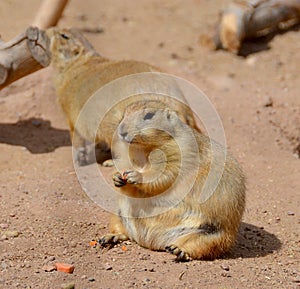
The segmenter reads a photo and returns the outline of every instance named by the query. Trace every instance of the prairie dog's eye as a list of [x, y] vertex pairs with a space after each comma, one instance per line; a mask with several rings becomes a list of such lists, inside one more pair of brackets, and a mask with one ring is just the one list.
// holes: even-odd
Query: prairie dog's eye
[[144, 117], [143, 119], [146, 120], [148, 120], [152, 119], [155, 114], [155, 113], [148, 112]]
[[67, 34], [61, 33], [60, 36], [65, 39], [68, 40], [69, 38], [69, 36], [65, 35]]

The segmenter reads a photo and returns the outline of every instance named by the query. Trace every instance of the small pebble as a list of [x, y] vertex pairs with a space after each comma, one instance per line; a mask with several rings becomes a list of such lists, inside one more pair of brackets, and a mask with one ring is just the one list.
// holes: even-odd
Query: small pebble
[[91, 277], [89, 278], [88, 279], [89, 282], [94, 282], [95, 280], [95, 278]]
[[1, 229], [6, 229], [10, 226], [9, 225], [5, 223], [1, 223], [0, 226]]
[[56, 266], [48, 264], [46, 266], [45, 264], [42, 268], [42, 270], [44, 270], [46, 272], [51, 272], [56, 270]]
[[105, 270], [112, 270], [112, 266], [110, 264], [106, 263], [104, 267]]
[[19, 236], [19, 232], [17, 231], [6, 231], [5, 234], [8, 238], [12, 237], [15, 238]]
[[9, 266], [5, 261], [2, 261], [1, 266], [2, 270], [6, 270]]
[[75, 248], [77, 245], [77, 243], [73, 241], [71, 243], [70, 241], [70, 246], [71, 248]]
[[230, 270], [229, 266], [226, 264], [221, 264], [221, 266], [220, 266], [223, 270], [228, 271]]
[[246, 64], [252, 67], [254, 67], [256, 63], [257, 59], [256, 57], [248, 57], [246, 60]]
[[291, 280], [293, 283], [300, 283], [300, 277], [297, 277]]
[[0, 241], [3, 241], [8, 239], [8, 238], [5, 234], [0, 236]]
[[223, 277], [231, 277], [230, 273], [226, 272], [222, 272], [221, 275]]
[[268, 98], [265, 102], [263, 106], [266, 107], [273, 107], [273, 100], [270, 98]]
[[67, 284], [63, 284], [61, 285], [61, 289], [74, 289], [75, 287], [75, 283], [69, 283]]
[[294, 212], [290, 211], [289, 212], [288, 210], [287, 215], [292, 216], [296, 215], [295, 214]]

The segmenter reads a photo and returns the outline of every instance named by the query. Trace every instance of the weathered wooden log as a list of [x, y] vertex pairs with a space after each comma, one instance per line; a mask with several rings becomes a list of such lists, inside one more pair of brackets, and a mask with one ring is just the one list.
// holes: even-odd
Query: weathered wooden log
[[45, 32], [34, 27], [29, 27], [26, 31], [8, 42], [0, 41], [0, 89], [1, 89], [20, 78], [25, 76], [49, 65], [51, 59], [48, 47], [49, 45], [49, 40]]
[[222, 48], [234, 53], [239, 53], [243, 40], [263, 36], [280, 29], [286, 29], [296, 24], [300, 23], [300, 0], [251, 0], [247, 1], [239, 0], [234, 0], [220, 15], [220, 19], [216, 29], [213, 35], [205, 35], [200, 38], [201, 43], [213, 49], [218, 49]]
[[64, 9], [68, 2], [68, 0], [44, 0], [41, 5], [32, 24], [32, 25], [41, 29], [46, 29], [50, 27], [55, 26], [60, 18], [64, 10]]

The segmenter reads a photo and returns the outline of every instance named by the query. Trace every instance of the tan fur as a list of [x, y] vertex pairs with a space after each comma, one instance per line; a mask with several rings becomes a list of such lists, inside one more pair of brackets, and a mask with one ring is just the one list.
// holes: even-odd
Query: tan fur
[[[176, 255], [178, 261], [207, 258], [212, 259], [218, 257], [231, 248], [235, 241], [245, 205], [245, 180], [240, 167], [236, 160], [228, 153], [226, 159], [223, 174], [212, 196], [204, 202], [200, 202], [203, 187], [211, 167], [212, 157], [216, 160], [218, 169], [223, 165], [220, 156], [225, 149], [200, 133], [183, 123], [174, 111], [166, 109], [158, 109], [148, 104], [146, 108], [142, 110], [133, 106], [129, 108], [119, 126], [118, 131], [120, 141], [116, 146], [115, 157], [126, 170], [115, 173], [113, 177], [114, 182], [124, 196], [119, 198], [119, 218], [115, 216], [111, 223], [114, 235], [123, 234], [140, 245], [153, 250], [166, 250]], [[162, 204], [149, 198], [161, 194], [170, 188], [170, 192], [184, 190], [191, 184], [191, 189], [178, 204], [174, 204], [168, 211], [154, 215], [163, 209]], [[100, 239], [100, 243], [104, 246], [111, 243], [111, 234]], [[190, 171], [199, 166], [194, 180]], [[142, 198], [146, 198], [144, 206], [140, 207], [138, 201]], [[181, 162], [185, 162], [184, 172], [180, 175]], [[211, 144], [216, 148], [216, 153], [212, 154]], [[153, 179], [159, 170], [163, 172]], [[129, 160], [123, 157], [129, 153]], [[122, 241], [116, 236], [115, 242]], [[148, 179], [153, 181], [145, 183]]]
[[[74, 131], [76, 122], [80, 112], [88, 99], [99, 89], [110, 82], [124, 76], [145, 72], [160, 72], [160, 70], [146, 63], [135, 61], [112, 61], [101, 56], [94, 50], [86, 39], [76, 31], [64, 29], [51, 28], [47, 32], [51, 42], [50, 49], [52, 56], [52, 66], [55, 70], [55, 86], [57, 91], [59, 102], [68, 120], [71, 132], [71, 138], [75, 132], [79, 138], [79, 143], [74, 143], [75, 147], [84, 146], [85, 141], [94, 142], [94, 131], [99, 128], [92, 124], [95, 117], [90, 116], [77, 126], [77, 131]], [[101, 124], [100, 128], [97, 132], [95, 142], [99, 144], [103, 144], [103, 153], [110, 147], [113, 134], [122, 118], [127, 106], [146, 97], [145, 95], [136, 95], [126, 100], [121, 101], [107, 113]], [[196, 129], [196, 124], [191, 109], [179, 102], [167, 100], [161, 100], [164, 106], [168, 106], [177, 111], [183, 120]], [[152, 99], [162, 99], [157, 95], [147, 95]], [[184, 96], [180, 99], [186, 104]], [[102, 106], [105, 107], [105, 99]], [[108, 100], [111, 96], [107, 95]]]

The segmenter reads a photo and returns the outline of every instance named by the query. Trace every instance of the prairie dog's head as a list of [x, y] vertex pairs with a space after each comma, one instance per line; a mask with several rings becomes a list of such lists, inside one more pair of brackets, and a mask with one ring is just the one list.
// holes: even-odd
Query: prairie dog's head
[[126, 112], [123, 118], [118, 127], [118, 137], [125, 142], [130, 143], [136, 145], [140, 145], [152, 149], [161, 146], [164, 142], [169, 141], [173, 138], [176, 132], [176, 129], [181, 122], [176, 112], [166, 108], [159, 109], [149, 107], [151, 108], [141, 108], [140, 110], [131, 112]]
[[46, 33], [49, 38], [50, 42], [51, 61], [53, 65], [57, 68], [61, 68], [67, 64], [71, 62], [75, 61], [83, 55], [86, 54], [91, 54], [89, 55], [97, 54], [91, 45], [84, 37], [80, 32], [73, 29], [62, 29], [54, 27], [47, 30]]

